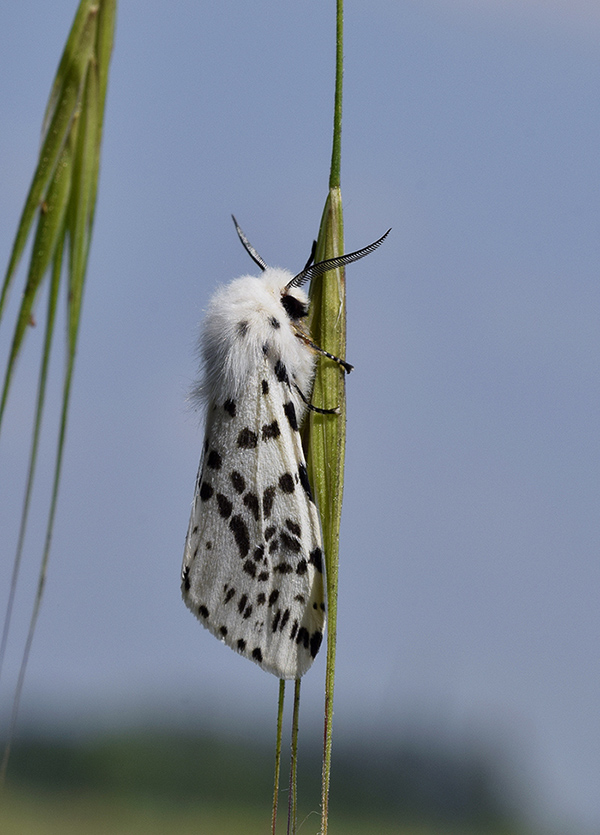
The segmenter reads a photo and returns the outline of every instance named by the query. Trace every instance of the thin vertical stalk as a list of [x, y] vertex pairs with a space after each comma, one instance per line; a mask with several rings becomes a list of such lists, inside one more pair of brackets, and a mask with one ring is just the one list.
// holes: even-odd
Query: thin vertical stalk
[[[37, 458], [37, 453], [45, 399], [47, 375], [56, 314], [58, 296], [62, 265], [63, 247], [61, 243], [55, 254], [49, 297], [44, 349], [41, 362], [36, 410], [28, 474], [19, 534], [16, 557], [14, 564], [8, 605], [4, 625], [0, 655], [0, 670], [6, 648], [17, 581], [27, 524], [28, 514]], [[17, 689], [14, 699], [10, 725], [0, 768], [0, 789], [4, 785], [11, 745], [17, 720], [18, 708], [32, 636], [32, 630], [36, 622], [32, 622], [27, 642], [27, 646], [22, 662]], [[41, 599], [41, 589], [37, 594]]]
[[[322, 415], [311, 413], [305, 433], [309, 474], [318, 502], [322, 523], [327, 585], [327, 654], [325, 688], [321, 812], [321, 835], [326, 835], [328, 829], [329, 797], [331, 770], [333, 704], [337, 630], [337, 608], [340, 524], [342, 507], [346, 428], [345, 375], [335, 363], [319, 362], [313, 392], [313, 402], [325, 408], [339, 407], [339, 415]], [[322, 217], [315, 256], [317, 261], [340, 256], [344, 253], [343, 217], [340, 186], [341, 176], [342, 103], [343, 95], [343, 0], [336, 0], [336, 64], [332, 153], [328, 195]], [[324, 274], [320, 280], [311, 284], [311, 310], [310, 329], [316, 343], [338, 357], [345, 358], [346, 326], [345, 274], [342, 268]]]
[[336, 0], [336, 69], [335, 84], [333, 138], [329, 186], [331, 189], [340, 187], [341, 167], [342, 108], [343, 80], [343, 0]]
[[47, 523], [44, 548], [35, 599], [15, 692], [7, 742], [0, 772], [0, 785], [4, 780], [12, 741], [18, 716], [18, 710], [28, 662], [44, 592], [55, 517], [57, 505], [67, 425], [68, 408], [70, 400], [70, 394], [74, 368], [74, 353], [68, 360], [63, 389], [63, 402], [61, 414], [57, 452], [49, 513]]
[[291, 750], [290, 781], [288, 805], [288, 826], [287, 831], [288, 835], [296, 835], [297, 823], [297, 771], [298, 737], [301, 678], [295, 679], [292, 731]]
[[285, 687], [285, 679], [280, 679], [279, 686], [278, 714], [277, 721], [275, 767], [272, 818], [272, 835], [276, 835], [276, 827], [278, 803], [281, 755], [282, 731], [282, 725], [284, 705]]
[[[38, 386], [38, 391], [28, 471], [20, 525], [8, 600], [0, 646], [0, 677], [2, 672], [4, 659], [8, 640], [28, 521], [30, 504], [36, 468], [39, 442], [45, 399], [47, 375], [53, 336], [57, 301], [61, 277], [65, 231], [63, 224], [71, 182], [70, 169], [71, 150], [68, 142], [61, 157], [61, 162], [47, 195], [45, 212], [40, 212], [40, 222], [34, 245], [34, 252], [38, 245], [41, 249], [49, 236], [51, 240], [52, 251], [47, 254], [52, 258], [52, 273], [46, 326]], [[52, 215], [52, 231], [48, 233], [47, 215]], [[15, 353], [15, 342], [19, 341], [18, 336], [13, 342], [12, 354], [18, 354], [18, 346]], [[8, 391], [6, 384], [3, 395], [7, 395]]]

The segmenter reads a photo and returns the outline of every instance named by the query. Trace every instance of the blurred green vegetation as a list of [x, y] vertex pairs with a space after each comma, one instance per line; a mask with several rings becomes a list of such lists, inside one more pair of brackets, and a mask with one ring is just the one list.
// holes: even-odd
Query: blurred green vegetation
[[[216, 835], [267, 833], [270, 828], [270, 809], [273, 773], [273, 753], [268, 744], [206, 734], [147, 731], [64, 741], [29, 737], [16, 742], [9, 767], [7, 787], [0, 803], [0, 833], [31, 835], [118, 833], [210, 833]], [[330, 835], [392, 835], [523, 835], [524, 831], [508, 812], [494, 772], [494, 764], [473, 753], [440, 751], [386, 742], [384, 746], [339, 744], [335, 749], [332, 781]], [[319, 832], [320, 750], [300, 750], [299, 775], [299, 823], [304, 834]], [[281, 832], [285, 831], [287, 790], [285, 776], [280, 800]]]

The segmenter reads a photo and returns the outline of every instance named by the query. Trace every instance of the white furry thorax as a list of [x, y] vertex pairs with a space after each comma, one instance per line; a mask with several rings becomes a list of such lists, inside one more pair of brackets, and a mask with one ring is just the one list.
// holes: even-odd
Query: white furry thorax
[[292, 386], [297, 386], [306, 397], [310, 395], [316, 357], [311, 348], [296, 335], [298, 331], [303, 331], [302, 325], [291, 320], [282, 304], [282, 293], [292, 296], [304, 305], [308, 305], [308, 296], [301, 287], [285, 289], [294, 276], [289, 271], [277, 268], [267, 268], [260, 277], [244, 276], [219, 289], [212, 298], [203, 324], [200, 340], [200, 350], [203, 363], [203, 377], [195, 393], [204, 404], [220, 399], [229, 398], [236, 400], [249, 384], [255, 384], [257, 371], [266, 356], [274, 363], [281, 361], [287, 370]]

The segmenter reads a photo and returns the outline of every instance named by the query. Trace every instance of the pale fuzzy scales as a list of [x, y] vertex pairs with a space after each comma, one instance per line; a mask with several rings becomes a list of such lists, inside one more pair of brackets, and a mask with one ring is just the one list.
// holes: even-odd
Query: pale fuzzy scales
[[218, 291], [211, 302], [200, 339], [205, 374], [195, 393], [206, 407], [206, 434], [186, 542], [182, 572], [182, 594], [187, 605], [217, 638], [280, 678], [299, 678], [310, 667], [321, 643], [325, 622], [322, 540], [318, 512], [311, 494], [298, 428], [306, 409], [296, 385], [306, 397], [310, 394], [315, 360], [312, 350], [296, 334], [300, 327], [290, 319], [282, 303], [282, 291], [307, 308], [307, 296], [300, 288], [284, 289], [293, 276], [285, 270], [267, 268], [260, 278], [245, 276]]

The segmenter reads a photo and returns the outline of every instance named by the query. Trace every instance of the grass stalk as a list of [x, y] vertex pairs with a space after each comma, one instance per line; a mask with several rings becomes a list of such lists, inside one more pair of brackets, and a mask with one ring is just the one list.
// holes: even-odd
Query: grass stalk
[[[337, 630], [337, 606], [339, 563], [339, 537], [343, 492], [346, 425], [345, 373], [333, 363], [319, 362], [313, 395], [314, 404], [326, 408], [339, 407], [339, 415], [322, 415], [311, 413], [307, 433], [310, 440], [308, 460], [309, 474], [321, 513], [326, 569], [327, 595], [327, 650], [325, 688], [321, 804], [321, 835], [326, 835], [328, 829], [332, 744], [332, 726]], [[344, 254], [343, 218], [341, 194], [341, 156], [343, 77], [343, 0], [336, 0], [336, 62], [332, 152], [328, 193], [321, 221], [315, 257], [316, 262]], [[345, 271], [341, 268], [326, 273], [311, 286], [311, 332], [316, 343], [339, 358], [345, 358], [346, 333]]]
[[290, 780], [288, 806], [288, 820], [287, 835], [296, 835], [297, 827], [297, 771], [298, 749], [298, 738], [300, 699], [301, 678], [295, 679], [291, 747]]
[[272, 835], [276, 835], [276, 828], [278, 804], [280, 773], [282, 734], [282, 726], [284, 706], [285, 686], [285, 679], [280, 679], [279, 686], [278, 711], [277, 721], [276, 744], [274, 783], [272, 817]]

